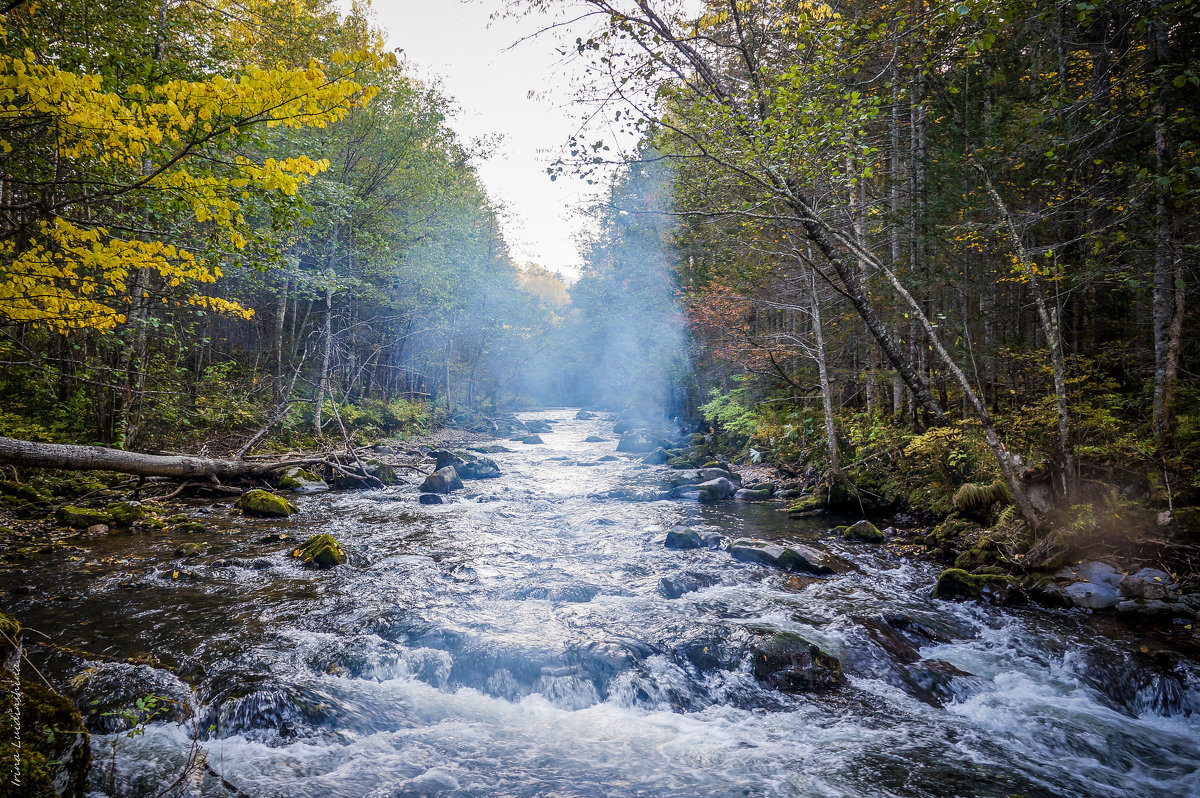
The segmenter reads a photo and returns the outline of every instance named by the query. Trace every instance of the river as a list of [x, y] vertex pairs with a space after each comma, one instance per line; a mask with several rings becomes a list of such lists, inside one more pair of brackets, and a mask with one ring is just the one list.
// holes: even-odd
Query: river
[[[834, 519], [789, 520], [778, 503], [700, 505], [683, 501], [626, 501], [598, 496], [609, 489], [656, 482], [667, 469], [618, 457], [609, 422], [575, 420], [573, 409], [524, 414], [555, 423], [543, 446], [499, 441], [515, 451], [493, 455], [504, 476], [470, 483], [441, 506], [417, 505], [415, 487], [306, 496], [287, 522], [241, 519], [218, 505], [201, 518], [216, 530], [208, 535], [117, 535], [83, 542], [73, 558], [43, 556], [24, 563], [17, 578], [39, 585], [31, 594], [8, 599], [6, 609], [63, 645], [145, 663], [95, 662], [81, 675], [77, 657], [39, 655], [49, 675], [63, 682], [101, 730], [119, 726], [113, 712], [152, 692], [178, 701], [140, 736], [94, 734], [94, 786], [99, 790], [116, 744], [116, 777], [126, 795], [149, 795], [179, 772], [194, 737], [225, 780], [250, 796], [1028, 796], [1200, 796], [1200, 705], [1195, 664], [1148, 633], [1144, 637], [1082, 613], [955, 604], [929, 598], [938, 568], [868, 544], [843, 543], [824, 534]], [[845, 574], [810, 579], [738, 562], [721, 550], [674, 551], [662, 546], [665, 530], [678, 523], [728, 535], [807, 540], [847, 559]], [[826, 693], [790, 695], [760, 685], [748, 663], [748, 642], [769, 631], [793, 631], [842, 660], [846, 685]], [[281, 532], [303, 538], [319, 530], [337, 537], [350, 562], [327, 572], [303, 569], [288, 557], [292, 545], [262, 539]], [[227, 795], [207, 774], [190, 780], [188, 795]], [[202, 555], [184, 560], [175, 548], [202, 538], [211, 544]]]

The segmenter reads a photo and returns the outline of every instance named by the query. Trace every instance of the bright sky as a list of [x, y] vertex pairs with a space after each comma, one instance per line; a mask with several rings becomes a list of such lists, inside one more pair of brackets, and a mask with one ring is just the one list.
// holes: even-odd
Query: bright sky
[[500, 135], [491, 157], [476, 164], [490, 196], [506, 208], [505, 232], [516, 260], [534, 262], [574, 277], [581, 262], [574, 239], [584, 223], [574, 213], [592, 197], [594, 189], [573, 175], [551, 182], [545, 169], [562, 154], [567, 139], [578, 130], [581, 109], [572, 106], [573, 92], [584, 78], [582, 64], [572, 57], [575, 32], [536, 37], [517, 44], [550, 22], [537, 16], [491, 21], [488, 16], [503, 5], [502, 0], [376, 0], [373, 7], [377, 24], [388, 33], [390, 47], [402, 49], [418, 76], [440, 84], [459, 109], [451, 124], [465, 140]]

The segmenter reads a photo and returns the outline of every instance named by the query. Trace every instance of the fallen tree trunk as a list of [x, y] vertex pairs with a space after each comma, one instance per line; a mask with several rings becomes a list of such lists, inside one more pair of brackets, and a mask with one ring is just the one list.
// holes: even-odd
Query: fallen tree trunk
[[312, 463], [311, 459], [282, 462], [256, 463], [234, 460], [215, 459], [180, 455], [156, 455], [131, 452], [96, 446], [85, 446], [43, 443], [0, 437], [0, 464], [70, 470], [95, 470], [116, 472], [148, 477], [164, 477], [180, 479], [196, 479], [239, 480], [259, 478], [285, 468]]

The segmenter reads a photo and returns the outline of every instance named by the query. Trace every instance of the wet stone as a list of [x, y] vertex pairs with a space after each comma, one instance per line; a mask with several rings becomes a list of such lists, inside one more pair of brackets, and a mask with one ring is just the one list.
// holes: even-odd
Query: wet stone
[[736, 559], [743, 562], [767, 565], [794, 572], [827, 575], [835, 572], [828, 564], [828, 558], [818, 550], [798, 544], [782, 545], [759, 540], [739, 539], [730, 544], [728, 551]]
[[439, 505], [444, 503], [444, 499], [440, 495], [432, 493], [424, 493], [420, 495], [418, 500], [421, 505]]

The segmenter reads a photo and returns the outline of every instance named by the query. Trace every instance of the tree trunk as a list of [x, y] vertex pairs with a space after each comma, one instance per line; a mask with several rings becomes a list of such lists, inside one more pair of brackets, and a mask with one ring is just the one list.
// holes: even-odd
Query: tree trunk
[[102, 447], [40, 443], [0, 437], [0, 464], [17, 466], [74, 470], [97, 470], [151, 477], [166, 477], [179, 479], [208, 478], [231, 480], [260, 477], [297, 463], [249, 463], [244, 461], [211, 459], [181, 455], [157, 455], [136, 453]]
[[327, 285], [325, 291], [325, 309], [322, 364], [318, 382], [318, 389], [314, 414], [314, 433], [317, 438], [322, 437], [322, 411], [324, 399], [328, 389], [330, 367], [332, 356], [332, 285]]
[[828, 374], [819, 299], [815, 273], [810, 273], [808, 284], [812, 322], [816, 346], [816, 359], [822, 396], [823, 412], [829, 460], [829, 473], [835, 479], [840, 479], [841, 471], [835, 421], [833, 414], [833, 394]]

